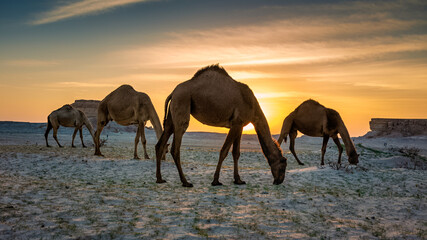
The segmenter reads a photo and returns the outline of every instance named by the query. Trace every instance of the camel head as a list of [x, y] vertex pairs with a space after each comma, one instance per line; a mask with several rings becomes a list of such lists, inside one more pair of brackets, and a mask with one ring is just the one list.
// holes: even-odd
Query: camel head
[[353, 151], [349, 154], [348, 159], [349, 163], [355, 165], [357, 165], [359, 161], [358, 159], [359, 155], [356, 151]]
[[272, 164], [271, 165], [271, 171], [274, 178], [274, 182], [273, 183], [274, 185], [278, 185], [282, 183], [284, 181], [286, 168], [287, 166], [287, 160], [285, 157], [281, 156], [280, 155], [280, 159]]

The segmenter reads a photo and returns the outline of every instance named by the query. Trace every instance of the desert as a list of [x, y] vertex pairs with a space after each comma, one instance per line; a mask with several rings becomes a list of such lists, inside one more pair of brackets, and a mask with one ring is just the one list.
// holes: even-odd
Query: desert
[[[288, 162], [285, 180], [282, 185], [272, 185], [273, 178], [255, 135], [243, 135], [241, 145], [240, 174], [246, 185], [233, 185], [233, 165], [230, 153], [223, 164], [220, 178], [224, 186], [211, 186], [220, 148], [226, 135], [217, 133], [189, 132], [184, 135], [181, 153], [183, 168], [194, 187], [186, 188], [181, 186], [175, 165], [169, 153], [163, 163], [163, 175], [167, 183], [156, 185], [154, 145], [157, 141], [154, 130], [146, 129], [148, 160], [133, 160], [134, 132], [105, 129], [101, 136], [104, 141], [103, 152], [105, 157], [94, 156], [94, 146], [88, 131], [84, 129], [85, 148], [76, 140], [76, 148], [71, 148], [72, 128], [59, 128], [58, 139], [66, 147], [60, 148], [55, 145], [49, 148], [45, 146], [44, 137], [45, 123], [0, 122], [0, 153], [0, 239], [108, 239], [112, 238], [131, 239], [297, 239], [305, 238], [322, 239], [344, 238], [349, 239], [405, 238], [422, 239], [426, 237], [426, 171], [427, 136], [398, 137], [357, 137], [353, 139], [360, 156], [358, 166], [348, 165], [347, 156], [343, 155], [343, 165], [336, 165], [338, 150], [334, 144], [329, 144], [325, 157], [326, 166], [320, 166], [321, 138], [297, 137], [295, 149], [306, 165], [300, 166], [291, 155], [286, 144], [281, 144]], [[48, 139], [54, 143], [51, 134]]]

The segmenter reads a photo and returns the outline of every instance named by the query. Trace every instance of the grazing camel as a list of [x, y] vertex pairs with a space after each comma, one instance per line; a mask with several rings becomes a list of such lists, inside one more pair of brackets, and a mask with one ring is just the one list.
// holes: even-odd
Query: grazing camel
[[326, 147], [329, 139], [331, 137], [337, 146], [339, 151], [338, 163], [341, 164], [341, 156], [343, 149], [337, 135], [339, 133], [344, 143], [349, 163], [357, 165], [358, 161], [358, 156], [353, 142], [342, 119], [337, 111], [325, 107], [314, 100], [309, 99], [304, 102], [285, 118], [278, 141], [280, 145], [283, 140], [287, 141], [287, 134], [290, 138], [290, 144], [289, 148], [296, 160], [300, 165], [304, 165], [298, 158], [294, 149], [295, 139], [298, 131], [306, 135], [314, 137], [323, 137], [321, 165], [324, 165], [324, 156], [326, 151]]
[[162, 133], [162, 127], [156, 111], [148, 95], [144, 93], [135, 91], [131, 85], [123, 85], [118, 88], [106, 96], [100, 103], [98, 107], [97, 129], [95, 135], [95, 155], [103, 156], [100, 150], [100, 135], [103, 129], [110, 120], [116, 121], [118, 124], [126, 126], [135, 124], [138, 125], [137, 132], [135, 139], [134, 156], [135, 159], [139, 159], [137, 152], [137, 147], [140, 137], [143, 147], [145, 159], [149, 159], [146, 149], [146, 141], [144, 128], [148, 119], [151, 123], [156, 133], [157, 138], [159, 139]]
[[234, 163], [234, 184], [246, 184], [240, 178], [238, 171], [238, 161], [240, 154], [240, 143], [243, 127], [249, 123], [253, 124], [257, 133], [262, 150], [269, 163], [274, 180], [275, 185], [281, 184], [284, 180], [287, 163], [277, 142], [272, 138], [267, 121], [251, 89], [245, 84], [238, 82], [231, 78], [223, 68], [217, 65], [212, 65], [201, 69], [194, 75], [192, 79], [179, 84], [167, 98], [165, 102], [165, 108], [164, 131], [160, 139], [156, 145], [156, 156], [157, 164], [156, 171], [157, 183], [162, 183], [166, 182], [161, 175], [161, 155], [170, 136], [174, 133], [171, 152], [179, 174], [183, 187], [192, 187], [193, 185], [186, 180], [181, 167], [180, 156], [180, 148], [183, 135], [189, 124], [190, 114], [199, 121], [210, 126], [225, 127], [230, 129], [221, 150], [212, 185], [223, 185], [219, 181], [219, 176], [222, 163], [229, 151], [232, 144], [233, 146], [232, 152]]
[[54, 111], [48, 116], [47, 121], [47, 128], [45, 134], [46, 146], [49, 147], [51, 146], [48, 144], [48, 136], [49, 132], [53, 127], [53, 136], [57, 143], [59, 147], [62, 147], [57, 138], [57, 131], [60, 126], [69, 127], [74, 127], [75, 129], [72, 138], [72, 147], [74, 147], [74, 140], [77, 132], [79, 129], [82, 146], [85, 147], [83, 140], [82, 130], [83, 124], [87, 127], [93, 139], [94, 137], [94, 131], [92, 125], [86, 116], [83, 112], [67, 104], [58, 109]]

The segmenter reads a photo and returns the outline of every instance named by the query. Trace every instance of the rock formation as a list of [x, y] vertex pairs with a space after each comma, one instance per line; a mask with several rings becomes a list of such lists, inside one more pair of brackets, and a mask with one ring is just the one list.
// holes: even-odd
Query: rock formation
[[400, 119], [378, 118], [372, 118], [370, 122], [369, 121], [371, 131], [364, 136], [369, 137], [379, 137], [384, 136], [399, 137], [403, 137], [421, 135], [427, 135], [427, 119]]
[[[74, 107], [84, 112], [87, 117], [91, 121], [92, 125], [96, 127], [97, 123], [97, 116], [98, 106], [100, 102], [99, 100], [75, 100], [75, 102], [71, 104]], [[122, 126], [112, 121], [106, 126], [106, 128], [104, 129], [114, 132], [118, 132], [122, 131], [129, 132], [136, 132], [137, 127], [133, 125], [127, 126]], [[152, 127], [148, 127], [149, 130]]]

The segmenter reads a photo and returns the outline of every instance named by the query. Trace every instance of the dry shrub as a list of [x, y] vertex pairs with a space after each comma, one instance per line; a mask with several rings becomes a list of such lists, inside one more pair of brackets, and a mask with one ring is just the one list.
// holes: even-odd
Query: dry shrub
[[405, 161], [403, 161], [399, 164], [399, 168], [400, 167], [412, 170], [427, 170], [427, 160], [424, 156], [419, 155], [420, 149], [415, 147], [405, 147], [401, 148], [390, 148], [390, 151], [400, 154], [402, 156], [406, 157]]

